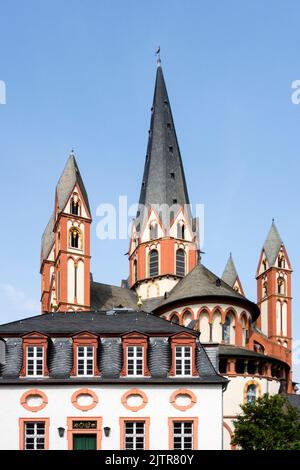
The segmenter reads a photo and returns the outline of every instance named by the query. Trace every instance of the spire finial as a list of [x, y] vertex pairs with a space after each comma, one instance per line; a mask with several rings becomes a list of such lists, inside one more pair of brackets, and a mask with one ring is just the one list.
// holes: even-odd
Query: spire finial
[[155, 53], [157, 57], [157, 65], [158, 67], [161, 66], [160, 50], [160, 46], [158, 46], [156, 51]]
[[275, 221], [274, 216], [272, 219], [272, 223], [276, 222]]

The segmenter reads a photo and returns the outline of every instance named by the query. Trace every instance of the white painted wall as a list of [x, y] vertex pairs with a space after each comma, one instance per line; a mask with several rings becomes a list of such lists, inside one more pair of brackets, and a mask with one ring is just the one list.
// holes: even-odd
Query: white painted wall
[[[111, 430], [110, 437], [102, 436], [102, 449], [109, 449], [116, 450], [120, 448], [119, 417], [150, 417], [150, 449], [168, 449], [168, 417], [199, 417], [198, 449], [222, 449], [222, 390], [220, 385], [210, 385], [198, 384], [185, 386], [197, 396], [197, 403], [191, 408], [184, 412], [177, 410], [170, 404], [169, 399], [172, 393], [182, 387], [178, 384], [164, 384], [160, 385], [142, 384], [139, 388], [145, 392], [148, 397], [148, 404], [142, 410], [135, 412], [130, 411], [122, 405], [121, 400], [123, 393], [134, 387], [115, 384], [102, 384], [97, 385], [39, 385], [31, 387], [23, 385], [0, 385], [0, 392], [0, 433], [1, 437], [0, 444], [0, 449], [19, 449], [19, 418], [50, 417], [50, 432], [49, 441], [50, 449], [67, 449], [67, 432], [63, 439], [58, 436], [57, 428], [61, 426], [67, 430], [67, 417], [103, 417], [103, 426], [109, 426]], [[20, 396], [31, 388], [36, 388], [43, 391], [48, 396], [48, 404], [44, 409], [38, 412], [27, 411], [20, 404]], [[80, 411], [71, 404], [71, 396], [77, 389], [88, 387], [97, 394], [99, 401], [94, 409], [87, 411]]]

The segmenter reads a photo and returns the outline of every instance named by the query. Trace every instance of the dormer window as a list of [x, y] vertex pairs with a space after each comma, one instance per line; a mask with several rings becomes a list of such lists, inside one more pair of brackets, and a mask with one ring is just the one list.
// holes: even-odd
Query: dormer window
[[97, 355], [98, 339], [97, 335], [93, 334], [89, 332], [83, 332], [73, 337], [73, 357], [74, 359], [73, 366], [70, 376], [77, 376], [84, 377], [99, 376], [99, 371], [97, 365]]
[[198, 374], [196, 366], [195, 356], [196, 348], [195, 338], [192, 334], [182, 333], [175, 334], [171, 338], [172, 360], [171, 369], [169, 375], [171, 376], [184, 377], [197, 376]]
[[124, 359], [123, 366], [121, 373], [121, 376], [138, 377], [149, 376], [150, 374], [147, 364], [147, 336], [144, 335], [138, 332], [132, 332], [127, 335], [123, 336], [123, 342], [122, 340], [123, 350], [123, 355]]
[[189, 346], [176, 346], [175, 351], [175, 356], [176, 360], [175, 365], [175, 375], [178, 376], [191, 376], [192, 374], [192, 348]]
[[22, 368], [20, 374], [21, 377], [39, 377], [48, 376], [47, 361], [46, 362], [47, 342], [47, 336], [44, 335], [38, 332], [33, 332], [28, 334], [23, 337], [23, 363]]
[[44, 350], [43, 346], [27, 346], [26, 357], [26, 375], [29, 376], [43, 376], [44, 374]]
[[94, 350], [93, 346], [78, 346], [77, 349], [77, 375], [80, 376], [92, 376], [94, 373]]
[[127, 375], [130, 376], [142, 376], [144, 375], [143, 370], [144, 372], [144, 355], [143, 346], [128, 346], [127, 349]]

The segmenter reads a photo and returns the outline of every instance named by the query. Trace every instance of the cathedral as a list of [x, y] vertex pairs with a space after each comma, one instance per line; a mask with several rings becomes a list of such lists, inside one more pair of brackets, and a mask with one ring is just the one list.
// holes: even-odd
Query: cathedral
[[8, 449], [218, 449], [233, 450], [232, 438], [235, 418], [240, 412], [240, 404], [253, 401], [265, 393], [284, 393], [290, 397], [296, 392], [292, 378], [292, 297], [291, 288], [292, 266], [283, 241], [273, 220], [258, 258], [256, 303], [246, 298], [231, 254], [221, 278], [204, 266], [201, 259], [198, 219], [192, 214], [182, 160], [161, 63], [158, 59], [149, 133], [137, 214], [132, 226], [128, 254], [128, 278], [116, 286], [94, 281], [90, 268], [91, 258], [90, 235], [92, 215], [87, 193], [75, 156], [71, 153], [55, 189], [54, 208], [42, 237], [40, 264], [41, 282], [41, 315], [0, 325], [0, 391], [2, 405], [9, 392], [11, 400], [2, 412], [0, 427], [3, 437], [1, 445]]

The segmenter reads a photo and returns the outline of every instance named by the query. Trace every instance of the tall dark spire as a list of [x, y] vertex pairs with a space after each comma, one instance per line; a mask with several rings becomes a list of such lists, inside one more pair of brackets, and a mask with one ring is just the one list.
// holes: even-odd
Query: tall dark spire
[[189, 203], [189, 199], [181, 157], [169, 100], [162, 69], [160, 60], [158, 60], [153, 105], [151, 109], [152, 113], [144, 172], [142, 185], [139, 202], [145, 206], [150, 207], [154, 204], [166, 204], [170, 207], [175, 204], [182, 206]]

